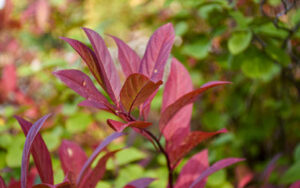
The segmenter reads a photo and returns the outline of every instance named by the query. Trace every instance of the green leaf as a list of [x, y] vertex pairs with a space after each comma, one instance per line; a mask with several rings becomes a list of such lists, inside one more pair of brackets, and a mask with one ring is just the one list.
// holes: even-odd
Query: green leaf
[[143, 177], [144, 173], [144, 169], [139, 165], [135, 164], [132, 164], [122, 168], [121, 169], [119, 172], [117, 179], [114, 181], [115, 185], [114, 187], [122, 187], [128, 183], [129, 182], [136, 179]]
[[114, 163], [117, 163], [117, 165], [125, 165], [133, 162], [136, 161], [146, 158], [146, 154], [139, 150], [135, 148], [129, 148], [120, 151], [115, 155], [114, 159], [110, 159], [107, 164], [107, 169], [108, 169], [112, 170], [114, 167]]
[[10, 148], [9, 146], [6, 157], [6, 162], [9, 168], [10, 167], [12, 168], [19, 167], [21, 166], [22, 159], [22, 155], [23, 149], [20, 147], [11, 146]]
[[203, 38], [191, 44], [189, 44], [183, 47], [182, 52], [187, 55], [191, 56], [198, 59], [203, 59], [208, 55], [209, 51], [211, 48], [211, 41], [207, 38]]
[[78, 113], [73, 116], [69, 118], [68, 119], [66, 122], [66, 129], [71, 133], [76, 133], [84, 131], [91, 122], [92, 124], [92, 119], [90, 115], [81, 113]]
[[289, 64], [290, 64], [291, 60], [289, 55], [282, 49], [279, 47], [273, 46], [275, 45], [268, 44], [266, 47], [266, 51], [269, 56], [280, 63], [281, 65], [286, 66]]
[[298, 162], [299, 160], [300, 162], [300, 142], [296, 147], [294, 151], [294, 160]]
[[288, 169], [281, 177], [279, 181], [279, 183], [284, 184], [289, 184], [294, 182], [300, 179], [300, 161], [298, 161]]
[[228, 45], [229, 51], [233, 54], [238, 54], [245, 50], [249, 45], [251, 41], [252, 37], [252, 33], [249, 31], [239, 31], [241, 32], [236, 32], [232, 34], [232, 35], [228, 41]]
[[177, 36], [181, 36], [185, 34], [188, 30], [188, 24], [186, 22], [182, 21], [178, 23], [177, 23], [175, 27], [175, 32]]
[[221, 186], [226, 180], [226, 172], [223, 168], [222, 170], [216, 172], [208, 177], [207, 182], [207, 184], [208, 186], [217, 187]]

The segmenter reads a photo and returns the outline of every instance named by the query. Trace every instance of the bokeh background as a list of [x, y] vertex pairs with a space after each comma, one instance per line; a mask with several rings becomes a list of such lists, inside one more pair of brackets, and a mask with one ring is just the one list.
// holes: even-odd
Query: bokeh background
[[[22, 153], [25, 138], [13, 115], [17, 114], [33, 121], [48, 113], [54, 114], [42, 131], [43, 137], [52, 154], [55, 171], [55, 182], [63, 180], [63, 175], [58, 158], [57, 150], [62, 140], [67, 139], [77, 142], [90, 154], [93, 148], [106, 136], [112, 132], [106, 124], [106, 118], [114, 118], [104, 112], [76, 106], [83, 99], [66, 87], [53, 76], [52, 72], [57, 69], [72, 68], [84, 70], [89, 74], [81, 59], [59, 36], [74, 38], [88, 44], [88, 41], [80, 27], [89, 27], [100, 33], [105, 39], [116, 62], [117, 58], [116, 44], [106, 34], [111, 34], [123, 39], [142, 56], [149, 37], [154, 30], [168, 22], [172, 23], [176, 32], [175, 44], [172, 50], [172, 55], [180, 60], [190, 72], [195, 87], [212, 80], [226, 80], [234, 82], [230, 85], [207, 92], [194, 106], [192, 125], [193, 130], [213, 131], [226, 127], [230, 132], [209, 140], [197, 147], [190, 155], [208, 147], [211, 162], [232, 156], [246, 158], [246, 162], [216, 173], [208, 179], [207, 187], [234, 187], [243, 174], [253, 173], [258, 183], [266, 166], [277, 154], [281, 154], [268, 181], [283, 188], [300, 178], [300, 20], [300, 3], [294, 0], [74, 0], [0, 0], [0, 169], [0, 173], [6, 180], [19, 179]], [[97, 187], [121, 187], [130, 180], [147, 176], [159, 178], [151, 187], [165, 187], [167, 178], [167, 172], [163, 156], [154, 151], [150, 143], [129, 132], [128, 140], [121, 140], [110, 147], [133, 146], [119, 153], [116, 157], [118, 168], [114, 166], [112, 160], [108, 165], [108, 173]], [[152, 105], [150, 121], [157, 122], [161, 104], [162, 92], [160, 90]], [[153, 132], [157, 130], [154, 123]], [[253, 186], [260, 185], [254, 182]]]

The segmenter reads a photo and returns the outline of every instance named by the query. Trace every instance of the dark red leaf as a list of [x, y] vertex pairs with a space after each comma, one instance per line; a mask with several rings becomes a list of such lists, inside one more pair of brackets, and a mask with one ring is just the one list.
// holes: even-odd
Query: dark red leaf
[[81, 148], [80, 146], [73, 142], [65, 140], [64, 139], [59, 149], [59, 156], [61, 163], [61, 165], [65, 175], [70, 172], [73, 176], [76, 182], [77, 177], [79, 174], [84, 164], [87, 160], [87, 157], [85, 153]]
[[55, 185], [47, 184], [38, 184], [36, 185], [35, 185], [31, 188], [56, 188], [56, 186]]
[[120, 95], [120, 100], [127, 111], [130, 113], [133, 108], [138, 106], [144, 102], [150, 97], [153, 92], [155, 92], [162, 83], [162, 81], [159, 81], [155, 83], [151, 81], [145, 76], [141, 74], [136, 73], [130, 75], [125, 82], [121, 90]]
[[[83, 100], [85, 101], [81, 101], [78, 105], [79, 106], [86, 107], [90, 107], [95, 108], [109, 112], [114, 114], [114, 111], [111, 109], [110, 109], [105, 105], [103, 103], [92, 100]], [[114, 108], [113, 106], [110, 108]]]
[[[33, 124], [27, 134], [25, 143], [23, 151], [22, 161], [21, 170], [21, 186], [22, 188], [26, 188], [27, 182], [27, 175], [29, 163], [30, 152], [34, 142], [39, 132], [45, 121], [49, 118], [50, 114], [49, 114], [47, 115], [46, 115], [41, 118]], [[44, 174], [49, 176], [47, 181], [48, 181], [52, 182], [49, 184], [53, 184], [53, 179], [52, 166], [51, 164], [50, 167], [51, 169], [46, 170], [43, 174], [46, 172], [50, 174]], [[50, 162], [50, 165], [51, 163], [51, 159], [49, 162], [47, 158], [45, 159], [40, 160], [42, 161], [41, 164], [46, 165], [40, 168], [44, 169], [47, 165], [48, 168]], [[43, 153], [47, 153], [44, 151], [40, 149], [42, 148], [38, 148], [36, 152], [39, 154], [40, 152]], [[42, 145], [44, 144], [40, 144], [38, 145]], [[44, 157], [46, 156], [41, 156]]]
[[146, 188], [156, 179], [154, 178], [142, 178], [132, 181], [123, 187], [126, 188]]
[[[163, 111], [170, 105], [185, 94], [193, 90], [193, 86], [191, 78], [188, 72], [182, 64], [174, 58], [172, 59], [171, 70], [168, 79], [166, 83], [163, 95], [162, 108], [161, 110]], [[166, 124], [163, 132], [162, 132], [167, 142], [173, 137], [172, 143], [176, 145], [174, 142], [180, 143], [182, 139], [180, 138], [185, 138], [189, 134], [190, 130], [190, 122], [192, 114], [193, 105], [191, 104], [184, 107]], [[163, 127], [160, 127], [161, 132]], [[173, 135], [177, 133], [179, 135]], [[181, 131], [176, 131], [179, 130]]]
[[6, 188], [7, 187], [2, 177], [0, 175], [0, 188]]
[[[51, 158], [50, 154], [44, 141], [39, 133], [37, 133], [36, 137], [31, 147], [31, 152], [33, 156], [34, 162], [37, 169], [42, 182], [44, 183], [53, 184], [53, 174]], [[15, 116], [15, 117], [20, 125], [26, 137], [27, 137], [28, 133], [32, 126], [32, 124], [24, 119], [18, 116]]]
[[118, 132], [122, 132], [126, 127], [145, 128], [146, 128], [152, 125], [152, 123], [143, 121], [133, 121], [125, 123], [124, 123], [117, 121], [109, 119], [108, 118], [107, 123], [113, 130], [114, 130]]
[[[175, 188], [185, 188], [190, 186], [197, 177], [201, 175], [203, 171], [207, 169], [209, 167], [208, 154], [208, 150], [203, 150], [188, 160], [181, 170], [181, 171], [175, 185]], [[205, 179], [201, 181], [206, 181], [206, 179]]]
[[137, 55], [135, 51], [130, 48], [127, 44], [118, 38], [114, 36], [111, 36], [114, 40], [118, 47], [118, 58], [120, 62], [122, 69], [126, 77], [127, 77], [131, 74], [136, 73], [139, 71], [140, 61], [141, 61], [139, 56]]
[[190, 187], [191, 188], [204, 188], [205, 186], [205, 182], [203, 181], [202, 180], [206, 179], [205, 178], [219, 170], [231, 165], [235, 163], [243, 161], [245, 159], [237, 158], [226, 158], [228, 159], [224, 159], [217, 162], [210, 167], [208, 168], [199, 176], [197, 178], [192, 184]]
[[171, 23], [169, 23], [164, 25], [157, 29], [151, 37], [147, 45], [147, 47], [144, 56], [141, 61], [139, 72], [147, 76], [152, 79], [150, 80], [156, 81], [161, 80], [163, 75], [165, 65], [170, 54], [174, 40], [175, 36], [175, 33], [173, 27]]
[[214, 132], [206, 132], [198, 131], [190, 132], [188, 136], [184, 138], [184, 140], [179, 144], [181, 145], [174, 145], [172, 144], [168, 145], [167, 151], [169, 155], [172, 167], [175, 168], [175, 167], [182, 158], [196, 146], [200, 143], [209, 138], [213, 136], [218, 134], [227, 132], [227, 130], [225, 129], [221, 129], [221, 130]]
[[92, 154], [85, 163], [81, 170], [79, 175], [77, 179], [77, 185], [80, 185], [82, 181], [86, 176], [89, 170], [91, 165], [98, 155], [106, 146], [114, 140], [118, 138], [124, 134], [122, 133], [116, 132], [107, 137], [106, 139], [102, 141]]
[[276, 154], [268, 164], [261, 176], [261, 179], [265, 185], [268, 183], [268, 180], [271, 174], [275, 167], [277, 161], [281, 156], [281, 154], [277, 154], [277, 156]]
[[95, 54], [91, 49], [84, 44], [79, 41], [72, 39], [63, 37], [59, 37], [71, 45], [73, 48], [81, 57], [85, 62], [96, 79], [100, 85], [104, 88], [104, 86], [100, 76], [101, 74], [100, 67]]
[[14, 64], [9, 64], [5, 65], [2, 71], [2, 86], [5, 93], [9, 93], [15, 91], [15, 90], [17, 87], [17, 81], [16, 68]]
[[100, 159], [95, 167], [87, 174], [82, 182], [78, 187], [81, 188], [94, 188], [100, 180], [101, 180], [105, 173], [106, 169], [106, 164], [109, 158], [113, 156], [116, 152], [121, 151], [119, 150], [115, 150], [117, 151], [109, 152]]
[[166, 108], [162, 113], [161, 118], [159, 122], [159, 125], [162, 133], [166, 125], [174, 116], [177, 112], [185, 106], [194, 102], [199, 96], [201, 94], [205, 91], [210, 88], [215, 87], [221, 85], [228, 84], [231, 82], [223, 81], [213, 81], [205, 84], [198, 89], [195, 90], [184, 95], [178, 99], [173, 103], [167, 107]]
[[94, 85], [92, 81], [87, 75], [82, 72], [78, 70], [73, 69], [69, 69], [67, 70], [62, 70], [54, 72], [55, 77], [56, 76], [62, 81], [70, 88], [74, 90], [76, 92], [81, 96], [89, 100], [96, 101], [101, 104], [105, 106], [109, 109], [114, 109], [114, 108], [107, 100], [97, 89]]
[[99, 63], [101, 73], [100, 75], [106, 90], [108, 94], [114, 102], [116, 104], [118, 104], [118, 97], [121, 89], [120, 80], [119, 76], [115, 67], [112, 59], [103, 39], [102, 38], [98, 33], [92, 30], [87, 28], [83, 28], [91, 43], [95, 52], [97, 59]]

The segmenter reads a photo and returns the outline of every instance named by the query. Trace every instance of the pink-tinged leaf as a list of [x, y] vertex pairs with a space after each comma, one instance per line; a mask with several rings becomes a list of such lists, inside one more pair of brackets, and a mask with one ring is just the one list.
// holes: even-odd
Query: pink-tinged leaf
[[2, 177], [0, 175], [0, 188], [6, 188], [7, 187]]
[[113, 156], [116, 152], [121, 151], [119, 150], [115, 150], [117, 151], [109, 152], [100, 159], [95, 167], [87, 174], [82, 182], [78, 187], [81, 188], [92, 188], [96, 187], [97, 183], [101, 180], [105, 173], [106, 169], [106, 164], [109, 158]]
[[84, 44], [79, 41], [72, 39], [63, 37], [59, 37], [63, 40], [70, 44], [74, 50], [78, 53], [87, 65], [90, 70], [100, 85], [105, 89], [102, 81], [100, 75], [101, 75], [100, 66], [97, 60], [95, 53], [88, 47]]
[[165, 65], [170, 54], [175, 37], [175, 33], [173, 27], [171, 23], [162, 26], [156, 30], [149, 40], [146, 49], [144, 56], [141, 61], [139, 72], [146, 75], [154, 81], [162, 80]]
[[104, 85], [104, 87], [108, 94], [114, 102], [116, 104], [118, 104], [118, 97], [121, 89], [120, 80], [118, 73], [115, 67], [112, 59], [103, 39], [102, 38], [98, 33], [92, 30], [87, 28], [83, 28], [91, 43], [95, 52], [97, 60], [99, 63], [101, 73], [100, 75]]
[[[35, 165], [37, 169], [42, 182], [44, 183], [53, 184], [54, 181], [53, 176], [53, 172], [51, 158], [50, 153], [44, 141], [39, 133], [38, 132], [32, 144], [30, 152], [31, 152], [34, 160]], [[29, 122], [22, 118], [18, 116], [15, 116], [23, 131], [25, 136], [29, 138], [26, 139], [31, 139], [27, 136], [30, 130], [33, 125]]]
[[2, 71], [2, 85], [4, 92], [9, 93], [9, 92], [13, 92], [17, 87], [17, 81], [16, 68], [14, 64], [9, 64], [5, 65]]
[[266, 185], [268, 182], [268, 180], [271, 174], [275, 167], [275, 165], [277, 161], [281, 156], [281, 154], [277, 154], [277, 156], [276, 154], [268, 164], [261, 176], [261, 180], [262, 180], [264, 185]]
[[47, 184], [38, 184], [36, 185], [35, 185], [31, 188], [56, 188], [56, 186], [55, 185]]
[[56, 76], [70, 88], [76, 92], [81, 96], [89, 100], [97, 101], [97, 102], [102, 104], [108, 108], [109, 109], [114, 109], [114, 108], [107, 100], [97, 89], [94, 85], [92, 81], [87, 75], [82, 72], [78, 70], [73, 69], [70, 69], [66, 70], [62, 70], [54, 72], [55, 77]]
[[[26, 188], [27, 182], [27, 175], [29, 163], [30, 152], [34, 142], [41, 128], [46, 120], [47, 119], [49, 118], [50, 114], [49, 114], [47, 115], [46, 115], [41, 118], [33, 124], [27, 134], [25, 143], [23, 151], [22, 161], [21, 170], [21, 188]], [[53, 182], [53, 175], [49, 172], [49, 181], [52, 181], [50, 184], [54, 183]], [[43, 165], [45, 165], [47, 163], [51, 162], [51, 160], [49, 161], [47, 160], [46, 162], [43, 158]], [[51, 168], [52, 170], [52, 166], [51, 164]], [[40, 150], [36, 151], [39, 152], [39, 151]], [[48, 169], [47, 172], [49, 171]]]
[[100, 144], [95, 150], [85, 163], [81, 170], [79, 175], [77, 179], [77, 183], [75, 184], [80, 185], [82, 181], [83, 180], [87, 174], [89, 170], [91, 165], [101, 151], [110, 143], [114, 140], [118, 138], [124, 134], [122, 133], [117, 132], [115, 133], [114, 133], [109, 136], [104, 140], [100, 143]]
[[155, 83], [151, 81], [145, 76], [141, 74], [136, 73], [130, 75], [125, 82], [121, 90], [120, 95], [120, 99], [122, 103], [126, 110], [130, 113], [133, 108], [138, 106], [144, 102], [150, 97], [153, 92], [155, 92], [162, 83], [162, 81], [159, 81]]
[[227, 130], [225, 129], [221, 129], [221, 130], [214, 132], [206, 132], [198, 131], [190, 132], [188, 136], [184, 138], [184, 140], [179, 144], [181, 145], [171, 145], [173, 144], [168, 145], [167, 152], [169, 155], [171, 163], [172, 168], [175, 168], [179, 161], [189, 152], [196, 146], [205, 140], [213, 136], [218, 134], [227, 132]]
[[78, 106], [87, 107], [95, 108], [109, 112], [114, 114], [114, 110], [112, 110], [116, 108], [112, 106], [110, 107], [113, 109], [109, 109], [107, 106], [100, 102], [92, 100], [83, 100], [85, 101], [81, 101], [78, 105]]
[[[185, 188], [190, 186], [197, 177], [201, 175], [203, 171], [207, 169], [209, 167], [208, 154], [208, 150], [203, 150], [188, 160], [188, 161], [183, 167], [180, 173], [176, 183], [175, 186], [175, 188]], [[205, 179], [201, 181], [206, 181], [206, 179]]]
[[135, 51], [130, 48], [127, 44], [118, 38], [114, 36], [111, 36], [114, 40], [118, 47], [118, 58], [120, 62], [122, 69], [126, 77], [127, 77], [131, 74], [136, 73], [139, 71], [140, 60], [141, 61], [139, 56], [137, 55]]
[[79, 176], [80, 171], [84, 164], [87, 160], [87, 157], [85, 153], [80, 146], [73, 142], [65, 140], [64, 139], [59, 149], [59, 156], [61, 163], [61, 165], [65, 175], [70, 172], [73, 176], [76, 181], [78, 174]]
[[[163, 111], [170, 105], [185, 94], [193, 90], [193, 86], [191, 78], [188, 72], [182, 64], [174, 58], [172, 59], [171, 70], [168, 79], [165, 85], [165, 90], [164, 88], [162, 107], [161, 111]], [[181, 143], [181, 138], [185, 138], [189, 134], [190, 130], [190, 122], [192, 114], [193, 105], [191, 104], [181, 108], [177, 114], [166, 124], [163, 132], [164, 138], [165, 136], [167, 143], [173, 137], [173, 144], [178, 145], [174, 143], [175, 142]], [[160, 126], [160, 131], [164, 128]], [[180, 129], [180, 132], [176, 131]], [[176, 132], [179, 135], [175, 135]]]
[[132, 181], [123, 187], [126, 188], [146, 188], [156, 179], [154, 178], [142, 178]]
[[141, 129], [146, 128], [152, 125], [152, 123], [151, 122], [139, 121], [133, 121], [126, 123], [124, 123], [117, 121], [109, 119], [108, 118], [107, 123], [113, 130], [114, 130], [118, 132], [122, 132], [125, 128], [130, 127], [140, 128]]
[[141, 105], [140, 106], [139, 108], [140, 112], [140, 116], [143, 117], [144, 120], [147, 120], [149, 112], [150, 112], [151, 104], [152, 101], [156, 95], [159, 89], [157, 89], [157, 90], [153, 92], [149, 98]]
[[231, 82], [223, 81], [213, 81], [205, 84], [198, 89], [195, 90], [184, 95], [178, 99], [173, 103], [167, 107], [165, 109], [162, 113], [161, 118], [159, 122], [159, 126], [162, 132], [163, 132], [164, 129], [166, 125], [174, 116], [178, 111], [187, 105], [193, 103], [200, 95], [201, 94], [208, 89], [214, 87], [226, 84], [228, 84]]
[[190, 187], [191, 188], [204, 188], [206, 182], [202, 181], [210, 175], [221, 169], [222, 169], [235, 163], [243, 161], [245, 159], [239, 158], [226, 158], [228, 159], [224, 159], [217, 162], [210, 167], [208, 168], [199, 176], [197, 178], [192, 184]]
[[252, 173], [249, 173], [245, 175], [238, 183], [238, 188], [243, 188], [248, 184], [250, 183], [254, 176]]
[[300, 181], [298, 181], [296, 182], [289, 186], [291, 187], [288, 188], [299, 188], [300, 186]]

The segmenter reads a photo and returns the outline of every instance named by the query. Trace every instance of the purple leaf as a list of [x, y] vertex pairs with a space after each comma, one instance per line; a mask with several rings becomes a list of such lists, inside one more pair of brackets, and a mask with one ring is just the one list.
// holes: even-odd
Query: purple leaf
[[89, 100], [98, 101], [96, 102], [100, 103], [105, 106], [109, 109], [114, 109], [114, 108], [107, 100], [97, 89], [94, 85], [92, 81], [87, 75], [82, 72], [78, 70], [73, 69], [70, 69], [66, 70], [62, 70], [54, 72], [55, 77], [56, 76], [62, 81], [70, 88], [72, 89], [76, 92], [81, 96]]
[[126, 188], [146, 188], [156, 179], [154, 178], [142, 178], [132, 181], [123, 187]]
[[118, 132], [122, 132], [126, 127], [145, 128], [146, 128], [152, 125], [152, 123], [143, 121], [133, 121], [126, 123], [124, 123], [117, 121], [109, 119], [108, 118], [107, 123], [113, 130], [114, 130]]
[[231, 82], [223, 81], [213, 81], [205, 84], [198, 89], [195, 90], [184, 95], [178, 99], [173, 103], [167, 107], [166, 108], [162, 113], [161, 118], [159, 122], [159, 126], [162, 132], [167, 124], [174, 116], [178, 111], [187, 105], [193, 103], [199, 96], [201, 94], [205, 91], [210, 88], [215, 87], [221, 85], [228, 84]]
[[87, 160], [87, 157], [85, 153], [80, 146], [73, 142], [65, 140], [63, 140], [63, 141], [59, 148], [59, 156], [61, 163], [61, 165], [65, 175], [68, 173], [71, 173], [74, 178], [74, 180], [76, 180], [78, 175], [79, 175], [80, 171], [84, 164]]
[[[53, 174], [51, 158], [50, 153], [48, 150], [46, 145], [40, 134], [38, 133], [32, 145], [31, 152], [33, 156], [34, 162], [37, 168], [40, 177], [42, 182], [44, 183], [53, 184]], [[15, 116], [22, 129], [25, 136], [27, 136], [27, 135], [29, 131], [33, 124], [29, 122], [22, 118], [18, 116]]]
[[[26, 188], [27, 182], [27, 174], [28, 170], [30, 153], [32, 146], [35, 147], [33, 143], [45, 121], [49, 118], [50, 114], [46, 115], [41, 118], [33, 124], [27, 134], [25, 143], [23, 151], [22, 161], [21, 170], [21, 186], [22, 188]], [[47, 166], [49, 165], [50, 170], [49, 168], [45, 171], [50, 174], [44, 174], [49, 176], [48, 179], [49, 177], [48, 181], [52, 181], [50, 184], [54, 183], [53, 182], [53, 175], [52, 170], [52, 165], [51, 165], [47, 164], [50, 163], [51, 164], [51, 160], [48, 160], [46, 157], [46, 160], [44, 159], [41, 160], [43, 165], [46, 165], [44, 166], [42, 167], [44, 170], [45, 166], [49, 167]], [[39, 153], [40, 151], [40, 149], [42, 153], [46, 153], [45, 151], [38, 148], [36, 152]], [[43, 145], [44, 144], [39, 144], [39, 146]], [[41, 156], [43, 157], [47, 156], [45, 155], [46, 156]]]
[[288, 188], [299, 188], [300, 186], [300, 180], [296, 182], [289, 186], [291, 187]]
[[6, 188], [7, 187], [2, 177], [0, 175], [0, 188]]
[[268, 164], [261, 176], [261, 180], [262, 180], [264, 185], [266, 185], [268, 182], [268, 180], [271, 174], [275, 167], [275, 165], [277, 161], [281, 156], [281, 154], [277, 154], [277, 156], [276, 154]]
[[237, 158], [226, 158], [228, 159], [224, 159], [217, 162], [210, 167], [208, 168], [199, 176], [197, 178], [192, 184], [190, 187], [191, 188], [204, 188], [205, 186], [205, 182], [203, 181], [202, 180], [206, 179], [205, 178], [219, 170], [224, 168], [233, 164], [244, 160], [245, 159]]
[[[190, 186], [197, 177], [201, 175], [203, 171], [207, 169], [209, 167], [208, 154], [208, 150], [203, 150], [188, 160], [186, 164], [182, 168], [176, 183], [175, 186], [175, 188], [185, 188]], [[206, 181], [206, 179], [205, 179], [201, 181]]]
[[70, 44], [74, 50], [78, 51], [77, 52], [85, 62], [96, 79], [100, 85], [104, 88], [104, 86], [100, 76], [101, 74], [100, 68], [95, 53], [88, 47], [84, 44], [79, 41], [72, 39], [63, 37], [59, 37], [63, 40]]
[[[194, 131], [189, 133], [189, 135], [184, 138], [182, 142], [178, 145], [174, 145], [172, 144], [168, 145], [167, 149], [167, 153], [169, 154], [170, 159], [172, 168], [175, 168], [179, 161], [189, 152], [196, 146], [200, 143], [209, 138], [218, 134], [227, 132], [227, 130], [225, 129], [221, 129], [221, 130], [214, 132], [210, 132]], [[179, 132], [181, 131], [179, 130], [178, 130]]]
[[162, 81], [159, 81], [155, 83], [151, 81], [145, 76], [141, 74], [136, 73], [130, 75], [125, 82], [121, 90], [120, 95], [120, 99], [122, 103], [126, 110], [127, 110], [129, 114], [133, 108], [138, 106], [147, 100], [158, 88], [162, 83]]
[[92, 188], [96, 187], [97, 183], [101, 180], [105, 173], [106, 169], [106, 164], [109, 158], [113, 156], [116, 152], [121, 151], [119, 150], [115, 150], [117, 151], [109, 152], [100, 159], [95, 167], [87, 174], [82, 182], [78, 187], [81, 188]]
[[123, 135], [123, 133], [115, 132], [117, 133], [114, 133], [109, 136], [104, 140], [100, 143], [100, 144], [95, 150], [85, 163], [82, 169], [81, 170], [79, 175], [77, 179], [77, 183], [75, 184], [80, 185], [82, 181], [82, 179], [83, 181], [86, 175], [89, 170], [92, 163], [96, 158], [101, 151], [110, 143], [114, 140]]
[[[78, 106], [87, 107], [95, 108], [109, 112], [115, 114], [114, 110], [108, 108], [107, 107], [107, 106], [100, 102], [99, 102], [92, 100], [83, 100], [85, 101], [81, 101], [78, 105]], [[114, 107], [110, 107], [112, 108], [114, 109]]]
[[163, 75], [165, 65], [170, 54], [171, 49], [174, 41], [175, 35], [175, 33], [173, 27], [171, 23], [162, 26], [156, 30], [149, 40], [144, 56], [141, 61], [139, 72], [144, 74], [150, 78], [152, 79], [150, 80], [156, 81], [161, 80]]
[[118, 97], [121, 89], [120, 80], [118, 73], [115, 67], [112, 59], [103, 39], [102, 38], [98, 33], [92, 30], [87, 28], [83, 28], [91, 43], [95, 52], [100, 68], [100, 72], [101, 80], [103, 81], [104, 87], [108, 94], [111, 98], [115, 104], [118, 104]]
[[38, 184], [36, 185], [35, 185], [31, 188], [56, 188], [56, 186], [55, 185], [47, 184]]
[[118, 47], [118, 58], [120, 62], [122, 69], [126, 77], [127, 77], [131, 74], [136, 73], [139, 71], [140, 60], [141, 61], [139, 56], [137, 55], [135, 51], [130, 48], [127, 44], [118, 38], [114, 36], [111, 36], [114, 40]]
[[[192, 80], [188, 72], [182, 64], [174, 58], [172, 59], [171, 70], [168, 79], [165, 85], [164, 94], [163, 92], [162, 111], [163, 111], [170, 105], [185, 94], [193, 90]], [[189, 134], [190, 130], [190, 122], [192, 114], [193, 105], [191, 104], [181, 108], [177, 114], [166, 124], [163, 132], [162, 132], [168, 143], [173, 136], [172, 143], [176, 145], [174, 142], [180, 143], [182, 139], [179, 138], [185, 138]], [[164, 127], [160, 127], [161, 132]], [[180, 129], [180, 132], [176, 131]], [[176, 135], [174, 134], [179, 133]]]

